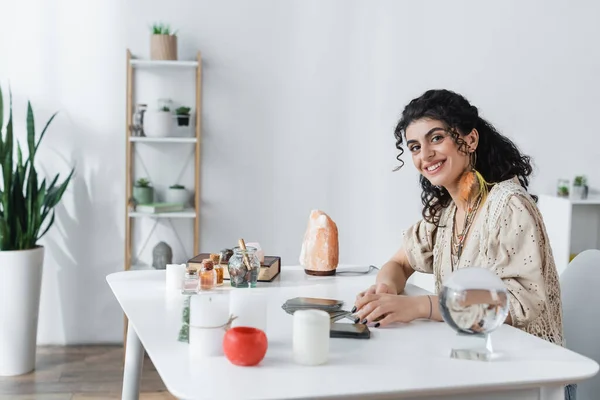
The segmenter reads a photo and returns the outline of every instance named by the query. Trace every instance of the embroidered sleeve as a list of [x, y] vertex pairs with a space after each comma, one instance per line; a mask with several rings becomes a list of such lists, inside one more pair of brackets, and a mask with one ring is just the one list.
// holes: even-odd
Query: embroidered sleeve
[[545, 255], [542, 231], [542, 223], [530, 199], [518, 194], [511, 195], [501, 214], [494, 229], [489, 234], [488, 261], [498, 275], [504, 282], [509, 292], [509, 305], [512, 322], [515, 327], [523, 327], [539, 316], [547, 299], [546, 288], [544, 282]]
[[433, 259], [434, 239], [436, 226], [423, 220], [421, 220], [409, 228], [404, 234], [403, 247], [406, 253], [410, 266], [416, 271], [427, 273], [433, 273]]

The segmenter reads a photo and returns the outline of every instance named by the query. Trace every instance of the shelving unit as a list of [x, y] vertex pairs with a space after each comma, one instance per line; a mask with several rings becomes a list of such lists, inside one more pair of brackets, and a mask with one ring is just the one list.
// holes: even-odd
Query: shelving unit
[[564, 272], [573, 256], [584, 250], [593, 248], [600, 249], [600, 196], [591, 196], [585, 200], [559, 197], [552, 195], [540, 195], [538, 205], [542, 214], [559, 274]]
[[[125, 256], [125, 270], [137, 270], [152, 269], [152, 266], [140, 262], [132, 257], [133, 229], [135, 221], [150, 219], [154, 221], [154, 226], [146, 236], [146, 242], [142, 247], [146, 246], [159, 221], [166, 221], [170, 224], [176, 238], [181, 242], [172, 220], [177, 219], [193, 219], [193, 255], [185, 254], [190, 257], [199, 253], [200, 209], [200, 176], [202, 121], [202, 63], [201, 52], [197, 53], [196, 60], [186, 61], [164, 61], [136, 59], [128, 48], [126, 52], [126, 114], [125, 137], [126, 141], [125, 240], [124, 250]], [[130, 129], [133, 123], [135, 103], [134, 70], [150, 69], [153, 74], [171, 73], [175, 71], [189, 71], [195, 75], [194, 114], [194, 137], [148, 137], [132, 136]], [[180, 212], [175, 212], [151, 214], [130, 210], [130, 200], [133, 194], [133, 187], [136, 177], [134, 169], [135, 164], [136, 146], [151, 146], [160, 149], [164, 146], [189, 146], [194, 145], [193, 153], [194, 163], [194, 179], [193, 206]], [[126, 347], [127, 329], [127, 320], [125, 316], [124, 337], [124, 344]], [[191, 161], [192, 153], [187, 161]]]
[[[135, 260], [132, 259], [132, 231], [134, 220], [141, 218], [162, 219], [160, 218], [176, 219], [187, 218], [194, 219], [193, 246], [193, 253], [197, 254], [199, 250], [199, 227], [200, 184], [200, 170], [202, 111], [201, 97], [202, 89], [202, 62], [201, 53], [197, 52], [197, 60], [191, 61], [177, 61], [145, 60], [133, 58], [131, 51], [127, 49], [127, 68], [126, 135], [126, 172], [125, 224], [126, 228], [125, 237], [125, 270], [130, 270]], [[195, 137], [148, 137], [132, 136], [129, 128], [132, 124], [135, 104], [134, 97], [134, 70], [141, 69], [190, 69], [195, 70], [196, 83], [195, 88]], [[168, 144], [195, 144], [194, 187], [194, 207], [180, 212], [174, 212], [153, 214], [131, 211], [128, 203], [132, 197], [133, 185], [135, 181], [134, 166], [134, 145], [149, 144], [155, 145]]]

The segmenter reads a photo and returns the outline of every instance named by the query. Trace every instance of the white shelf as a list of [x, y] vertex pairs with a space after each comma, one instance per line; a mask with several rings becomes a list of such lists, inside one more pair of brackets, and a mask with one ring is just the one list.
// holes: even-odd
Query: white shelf
[[150, 213], [142, 212], [129, 212], [129, 217], [134, 218], [196, 218], [196, 213], [194, 209], [186, 209], [186, 210], [179, 212]]
[[594, 194], [589, 196], [585, 199], [578, 199], [571, 197], [563, 197], [555, 195], [541, 195], [544, 197], [552, 199], [573, 205], [600, 205], [600, 196]]
[[139, 68], [161, 68], [165, 67], [182, 68], [195, 68], [199, 65], [197, 61], [179, 61], [157, 60], [132, 59], [130, 64], [134, 67]]
[[577, 205], [600, 205], [600, 197], [588, 197], [588, 198], [584, 200], [580, 199], [579, 200], [575, 199], [570, 200], [572, 204]]
[[197, 143], [197, 138], [193, 137], [168, 137], [160, 138], [150, 137], [134, 136], [130, 136], [129, 139], [131, 142], [150, 143]]

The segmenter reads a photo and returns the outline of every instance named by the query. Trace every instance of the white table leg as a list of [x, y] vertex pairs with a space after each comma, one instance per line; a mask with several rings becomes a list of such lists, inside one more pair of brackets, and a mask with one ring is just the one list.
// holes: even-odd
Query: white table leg
[[545, 386], [540, 388], [540, 400], [565, 400], [565, 386]]
[[122, 400], [138, 400], [139, 396], [140, 384], [144, 355], [144, 349], [135, 330], [129, 321], [128, 326], [126, 349], [124, 369], [122, 395]]

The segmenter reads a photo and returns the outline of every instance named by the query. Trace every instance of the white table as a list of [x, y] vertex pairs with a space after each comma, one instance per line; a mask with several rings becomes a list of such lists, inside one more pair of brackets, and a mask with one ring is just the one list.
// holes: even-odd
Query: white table
[[[564, 400], [563, 385], [582, 381], [595, 375], [599, 366], [592, 360], [506, 325], [493, 334], [494, 349], [503, 355], [498, 360], [487, 362], [451, 359], [449, 355], [449, 343], [455, 334], [444, 322], [421, 321], [384, 328], [371, 328], [372, 334], [369, 340], [331, 339], [329, 363], [310, 368], [292, 362], [292, 316], [284, 312], [281, 306], [287, 299], [298, 296], [326, 297], [345, 300], [345, 309], [351, 308], [356, 294], [374, 281], [375, 273], [365, 276], [309, 277], [298, 267], [285, 267], [276, 282], [259, 284], [262, 289], [233, 289], [225, 286], [222, 290], [265, 290], [269, 297], [266, 331], [270, 346], [263, 361], [257, 367], [236, 367], [224, 357], [197, 359], [190, 355], [188, 344], [176, 341], [180, 327], [183, 297], [165, 295], [165, 271], [128, 271], [108, 275], [107, 281], [129, 321], [123, 388], [123, 400], [137, 399], [144, 349], [148, 354], [169, 391], [180, 399], [304, 399], [308, 398], [403, 399], [529, 399]], [[406, 293], [410, 295], [422, 293], [422, 289], [408, 285]]]

